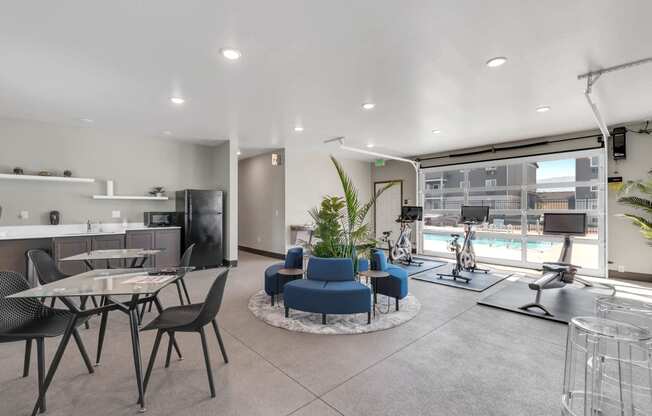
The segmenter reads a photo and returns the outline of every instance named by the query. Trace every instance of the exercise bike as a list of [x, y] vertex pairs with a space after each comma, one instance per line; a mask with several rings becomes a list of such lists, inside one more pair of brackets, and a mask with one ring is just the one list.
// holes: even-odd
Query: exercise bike
[[544, 262], [542, 269], [542, 277], [536, 281], [528, 284], [529, 288], [536, 291], [535, 301], [519, 307], [520, 310], [528, 311], [533, 308], [539, 309], [547, 316], [554, 316], [541, 302], [542, 290], [562, 288], [568, 284], [572, 284], [576, 280], [585, 286], [589, 287], [593, 286], [591, 283], [575, 276], [580, 267], [570, 263], [572, 252], [572, 243], [571, 236], [582, 236], [586, 235], [586, 213], [544, 213], [544, 235], [564, 235], [564, 240], [560, 256], [558, 262]]
[[489, 206], [462, 206], [461, 211], [461, 223], [464, 224], [464, 239], [462, 244], [459, 243], [460, 234], [451, 234], [452, 239], [448, 245], [448, 250], [455, 253], [455, 263], [452, 268], [450, 273], [438, 273], [439, 278], [449, 277], [455, 280], [459, 279], [467, 283], [473, 279], [467, 275], [462, 275], [462, 272], [477, 273], [475, 272], [489, 273], [488, 269], [477, 268], [476, 257], [472, 242], [475, 236], [475, 232], [473, 226], [487, 221], [489, 214]]
[[392, 264], [400, 263], [407, 266], [421, 266], [424, 262], [416, 261], [412, 255], [412, 251], [411, 234], [412, 230], [411, 226], [417, 221], [422, 220], [422, 208], [415, 206], [403, 206], [401, 210], [401, 214], [396, 221], [400, 226], [400, 231], [396, 241], [392, 243], [391, 236], [391, 231], [384, 231], [381, 240], [387, 244], [389, 255], [389, 259]]

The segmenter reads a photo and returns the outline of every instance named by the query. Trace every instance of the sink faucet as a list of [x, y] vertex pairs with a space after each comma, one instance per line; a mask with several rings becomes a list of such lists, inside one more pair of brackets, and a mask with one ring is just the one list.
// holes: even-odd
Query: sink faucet
[[87, 220], [87, 232], [89, 232], [89, 234], [92, 230], [91, 224], [90, 220]]

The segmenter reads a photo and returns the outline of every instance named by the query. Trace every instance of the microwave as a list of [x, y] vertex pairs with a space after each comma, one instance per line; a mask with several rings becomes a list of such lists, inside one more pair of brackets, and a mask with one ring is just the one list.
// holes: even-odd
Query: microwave
[[146, 227], [162, 227], [178, 225], [176, 220], [177, 216], [177, 212], [144, 212], [144, 223]]

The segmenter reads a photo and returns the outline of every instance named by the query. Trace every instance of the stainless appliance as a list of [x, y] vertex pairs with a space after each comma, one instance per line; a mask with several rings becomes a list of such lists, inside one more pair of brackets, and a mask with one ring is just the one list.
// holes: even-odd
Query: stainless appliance
[[224, 257], [224, 244], [223, 239], [224, 221], [223, 202], [224, 192], [215, 190], [184, 190], [176, 192], [176, 206], [179, 222], [183, 229], [182, 236], [182, 245], [184, 250], [190, 245], [195, 244], [191, 259], [191, 266], [202, 268], [218, 267], [223, 265]]
[[178, 225], [176, 217], [177, 217], [177, 212], [144, 212], [144, 222], [145, 226], [150, 227], [162, 227]]

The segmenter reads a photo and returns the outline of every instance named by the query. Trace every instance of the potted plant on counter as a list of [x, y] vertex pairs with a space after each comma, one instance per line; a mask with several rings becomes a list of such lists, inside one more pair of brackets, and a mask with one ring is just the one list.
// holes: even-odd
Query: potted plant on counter
[[352, 259], [356, 272], [357, 270], [359, 256], [368, 258], [370, 249], [376, 246], [376, 241], [371, 234], [371, 230], [367, 218], [370, 211], [379, 197], [388, 189], [397, 183], [391, 182], [373, 194], [368, 202], [364, 203], [360, 201], [359, 193], [352, 180], [338, 160], [331, 155], [330, 158], [337, 172], [342, 188], [343, 196], [324, 196], [319, 207], [312, 208], [309, 213], [314, 222], [316, 242], [311, 245], [312, 253], [319, 257], [348, 257]]

